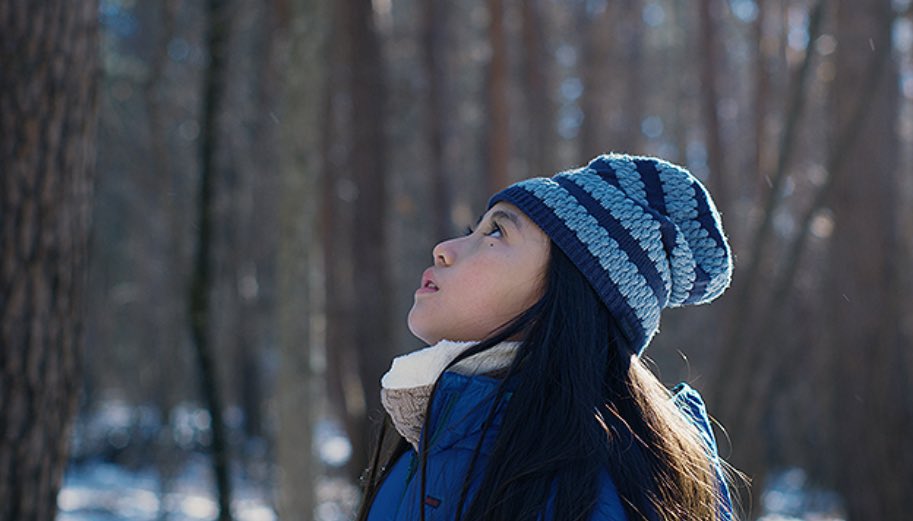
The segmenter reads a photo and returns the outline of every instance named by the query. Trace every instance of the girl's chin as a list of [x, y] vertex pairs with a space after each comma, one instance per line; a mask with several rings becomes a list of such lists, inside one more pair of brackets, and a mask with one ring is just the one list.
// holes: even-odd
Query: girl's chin
[[438, 341], [431, 342], [437, 336], [421, 327], [417, 320], [414, 320], [412, 312], [411, 311], [407, 320], [407, 325], [411, 333], [417, 338], [430, 345]]
[[417, 338], [423, 342], [428, 345], [434, 345], [442, 339], [434, 335], [430, 335], [415, 331], [410, 329], [413, 335]]

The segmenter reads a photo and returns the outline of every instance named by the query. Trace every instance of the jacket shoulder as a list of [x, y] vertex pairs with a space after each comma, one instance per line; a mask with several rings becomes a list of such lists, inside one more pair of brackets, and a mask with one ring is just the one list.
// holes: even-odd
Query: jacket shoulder
[[[627, 517], [624, 510], [620, 497], [607, 469], [603, 469], [598, 476], [598, 492], [593, 510], [587, 521], [627, 521]], [[554, 519], [555, 507], [554, 503], [555, 497], [554, 483], [548, 499], [544, 512], [540, 514], [537, 521], [551, 521]]]

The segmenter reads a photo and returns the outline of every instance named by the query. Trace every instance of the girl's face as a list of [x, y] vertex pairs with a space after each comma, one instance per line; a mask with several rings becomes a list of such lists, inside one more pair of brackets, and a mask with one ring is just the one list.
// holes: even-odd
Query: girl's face
[[433, 249], [434, 265], [424, 272], [419, 289], [415, 293], [413, 306], [408, 316], [408, 325], [413, 334], [430, 345], [444, 339], [455, 341], [478, 341], [488, 336], [501, 326], [533, 305], [542, 296], [549, 253], [549, 237], [514, 205], [499, 201], [483, 216], [475, 230], [464, 236], [441, 242]]

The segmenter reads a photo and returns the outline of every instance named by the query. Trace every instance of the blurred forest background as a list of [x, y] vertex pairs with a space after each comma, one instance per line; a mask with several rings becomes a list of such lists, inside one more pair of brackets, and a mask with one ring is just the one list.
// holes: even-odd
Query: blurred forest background
[[475, 221], [491, 192], [513, 181], [581, 165], [608, 150], [655, 155], [687, 166], [710, 187], [733, 246], [736, 264], [732, 287], [711, 306], [666, 311], [660, 333], [647, 351], [664, 383], [692, 382], [724, 429], [718, 432], [723, 456], [753, 479], [746, 518], [908, 520], [913, 476], [913, 18], [910, 0], [213, 0], [78, 0], [0, 3], [0, 230], [0, 325], [0, 520], [61, 518], [76, 519], [349, 519], [380, 409], [378, 381], [394, 356], [422, 346], [406, 329], [405, 318], [433, 245]]

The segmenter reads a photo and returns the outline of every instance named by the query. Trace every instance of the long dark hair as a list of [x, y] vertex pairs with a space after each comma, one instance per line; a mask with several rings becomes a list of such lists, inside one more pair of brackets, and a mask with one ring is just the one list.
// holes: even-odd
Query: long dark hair
[[[720, 485], [697, 430], [675, 407], [668, 392], [633, 351], [603, 303], [575, 265], [552, 242], [544, 294], [536, 304], [488, 338], [462, 353], [451, 365], [520, 334], [524, 337], [487, 416], [486, 430], [508, 387], [511, 393], [496, 440], [476, 496], [467, 503], [470, 481], [485, 432], [475, 449], [461, 489], [456, 518], [475, 521], [534, 519], [544, 512], [552, 496], [550, 519], [561, 521], [588, 519], [598, 501], [600, 472], [609, 471], [629, 519], [694, 520], [720, 519]], [[365, 484], [365, 494], [358, 520], [365, 520], [386, 468], [409, 447], [400, 439], [381, 467], [380, 456], [385, 434], [393, 429], [384, 427]], [[420, 451], [422, 493], [418, 497], [423, 499], [428, 448], [425, 436]], [[426, 414], [425, 429], [430, 425]]]

